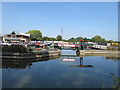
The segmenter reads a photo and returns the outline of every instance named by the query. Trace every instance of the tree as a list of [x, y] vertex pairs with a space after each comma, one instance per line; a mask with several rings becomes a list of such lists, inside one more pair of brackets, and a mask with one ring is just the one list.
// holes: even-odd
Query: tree
[[95, 36], [92, 38], [93, 42], [99, 43], [103, 41], [102, 40], [101, 36], [97, 35], [98, 36]]
[[103, 43], [107, 43], [107, 42], [104, 38], [100, 41]]
[[42, 40], [45, 41], [49, 41], [51, 39], [49, 37], [45, 36], [44, 36]]
[[81, 39], [83, 39], [83, 37], [77, 37], [76, 39], [79, 41]]
[[59, 34], [56, 38], [56, 40], [61, 41], [62, 40], [62, 36], [60, 35]]
[[65, 39], [61, 39], [63, 40], [62, 41], [67, 42], [69, 41]]
[[113, 43], [114, 41], [113, 40], [109, 40], [108, 43]]
[[50, 38], [50, 41], [56, 41], [56, 39], [52, 37], [48, 37]]
[[30, 31], [26, 32], [26, 34], [30, 34], [30, 39], [33, 40], [41, 40], [42, 38], [42, 32], [41, 34], [40, 30], [28, 30]]
[[77, 42], [78, 40], [77, 39], [72, 37], [73, 38], [68, 39], [69, 42]]
[[85, 42], [90, 42], [92, 40], [90, 39], [89, 39], [85, 37], [85, 39], [84, 37]]

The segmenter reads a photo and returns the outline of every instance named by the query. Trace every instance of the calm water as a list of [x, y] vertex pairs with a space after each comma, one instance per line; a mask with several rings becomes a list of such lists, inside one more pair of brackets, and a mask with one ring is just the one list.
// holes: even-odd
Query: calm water
[[[62, 55], [65, 55], [59, 58], [46, 61], [37, 62], [21, 63], [21, 66], [20, 63], [13, 65], [13, 64], [11, 65], [7, 63], [2, 70], [3, 88], [98, 88], [100, 87], [105, 88], [109, 88], [113, 87], [114, 83], [113, 79], [112, 81], [112, 77], [111, 73], [115, 74], [113, 75], [118, 75], [118, 62], [119, 60], [106, 59], [105, 57], [101, 56], [92, 56], [80, 58], [81, 57], [74, 56], [76, 55], [75, 51], [66, 50], [62, 52]], [[76, 61], [61, 61], [66, 58], [67, 59], [73, 59]]]

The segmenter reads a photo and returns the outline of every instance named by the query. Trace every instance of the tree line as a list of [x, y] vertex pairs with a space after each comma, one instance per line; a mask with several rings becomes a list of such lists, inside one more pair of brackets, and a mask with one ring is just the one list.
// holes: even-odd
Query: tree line
[[81, 37], [73, 38], [73, 37], [67, 40], [61, 38], [63, 37], [60, 35], [58, 35], [55, 39], [54, 37], [42, 36], [42, 32], [39, 30], [28, 30], [30, 31], [26, 32], [26, 34], [30, 34], [30, 40], [35, 41], [59, 41], [72, 42], [79, 42], [81, 38], [82, 40], [83, 38], [86, 42], [90, 42], [101, 43], [109, 43], [118, 42], [119, 44], [119, 41], [108, 40], [104, 40], [106, 39], [101, 37], [102, 36], [97, 35], [93, 37], [90, 39], [85, 37]]
[[30, 34], [30, 40], [37, 41], [57, 41], [55, 40], [60, 41], [62, 40], [62, 36], [60, 35], [59, 35], [55, 38], [46, 36], [42, 36], [42, 32], [39, 30], [28, 30], [30, 31], [26, 32], [26, 34]]

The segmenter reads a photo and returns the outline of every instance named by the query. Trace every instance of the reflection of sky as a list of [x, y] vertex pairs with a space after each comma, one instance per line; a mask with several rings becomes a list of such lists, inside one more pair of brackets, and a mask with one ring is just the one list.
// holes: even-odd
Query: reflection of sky
[[3, 87], [22, 88], [60, 88], [98, 88], [100, 87], [100, 85], [105, 88], [105, 87], [107, 88], [111, 87], [113, 83], [110, 73], [118, 74], [117, 73], [118, 69], [116, 68], [118, 67], [117, 63], [112, 60], [106, 60], [101, 57], [83, 57], [83, 64], [86, 65], [92, 65], [96, 67], [88, 68], [73, 68], [68, 66], [71, 65], [79, 65], [80, 63], [79, 58], [77, 57], [75, 62], [68, 62], [60, 61], [61, 58], [53, 60], [41, 62], [33, 63], [31, 69], [13, 69], [7, 70], [9, 69], [3, 69]]
[[62, 50], [61, 55], [76, 55], [76, 51], [70, 50]]
[[18, 83], [15, 84], [14, 88], [24, 88], [25, 85], [29, 83], [30, 83], [31, 78], [30, 75], [24, 75], [24, 77], [23, 75], [21, 79], [19, 79]]

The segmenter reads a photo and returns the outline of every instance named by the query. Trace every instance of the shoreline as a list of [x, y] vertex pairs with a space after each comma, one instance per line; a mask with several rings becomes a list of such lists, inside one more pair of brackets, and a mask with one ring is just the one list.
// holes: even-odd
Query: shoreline
[[80, 54], [120, 54], [120, 51], [116, 51], [108, 50], [79, 50]]

